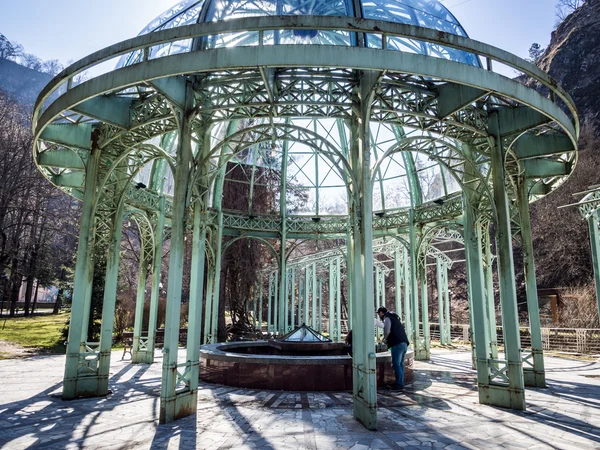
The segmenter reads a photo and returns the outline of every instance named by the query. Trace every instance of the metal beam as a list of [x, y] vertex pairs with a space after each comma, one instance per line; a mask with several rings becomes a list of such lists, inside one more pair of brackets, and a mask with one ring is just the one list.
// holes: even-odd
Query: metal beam
[[574, 151], [575, 149], [572, 140], [565, 135], [556, 133], [549, 133], [537, 135], [527, 133], [520, 137], [513, 146], [513, 150], [518, 159], [523, 159], [555, 155]]
[[132, 102], [130, 99], [100, 95], [96, 97], [91, 98], [73, 106], [72, 109], [77, 112], [84, 115], [121, 128], [128, 129], [130, 126], [130, 109]]
[[544, 196], [550, 193], [551, 191], [551, 186], [547, 185], [542, 182], [533, 182], [529, 184], [529, 188], [528, 191], [530, 196]]
[[[143, 80], [152, 80], [183, 73], [215, 72], [232, 69], [254, 69], [258, 66], [271, 67], [335, 67], [362, 70], [381, 70], [443, 79], [460, 84], [477, 86], [532, 107], [502, 108], [502, 123], [506, 123], [504, 133], [523, 131], [551, 121], [550, 116], [574, 137], [578, 133], [571, 119], [551, 100], [517, 82], [498, 74], [465, 64], [422, 55], [386, 50], [337, 46], [312, 46], [309, 52], [299, 52], [298, 45], [278, 45], [276, 46], [234, 47], [205, 50], [200, 58], [197, 52], [177, 54], [126, 67], [98, 77], [74, 87], [54, 102], [43, 112], [37, 125], [37, 132], [62, 111], [75, 108], [78, 103], [104, 92], [109, 92], [138, 84]], [[536, 110], [545, 111], [548, 117], [541, 113]]]
[[168, 99], [173, 104], [180, 108], [183, 108], [185, 101], [186, 77], [182, 76], [172, 76], [153, 80], [149, 84]]
[[47, 141], [68, 146], [87, 150], [91, 150], [91, 136], [93, 124], [89, 123], [81, 123], [77, 124], [65, 123], [54, 123], [45, 128], [40, 138]]
[[84, 172], [69, 172], [64, 174], [56, 175], [52, 176], [51, 182], [57, 186], [64, 187], [83, 188], [85, 180], [85, 176]]
[[570, 173], [572, 167], [570, 163], [545, 159], [529, 159], [522, 162], [525, 169], [526, 178], [543, 178], [557, 176], [564, 176]]
[[600, 318], [600, 239], [598, 215], [598, 211], [596, 211], [589, 216], [588, 220], [590, 239], [592, 258], [597, 300], [598, 304], [598, 313]]
[[53, 167], [65, 169], [80, 170], [85, 170], [85, 167], [87, 159], [87, 155], [78, 155], [75, 151], [64, 148], [43, 152], [38, 155], [38, 165], [45, 167]]
[[437, 115], [441, 120], [462, 109], [470, 105], [487, 94], [486, 91], [469, 86], [452, 83], [447, 83], [438, 87], [438, 108]]
[[498, 110], [501, 136], [505, 136], [523, 132], [536, 127], [551, 122], [550, 118], [534, 109], [526, 107], [506, 107]]

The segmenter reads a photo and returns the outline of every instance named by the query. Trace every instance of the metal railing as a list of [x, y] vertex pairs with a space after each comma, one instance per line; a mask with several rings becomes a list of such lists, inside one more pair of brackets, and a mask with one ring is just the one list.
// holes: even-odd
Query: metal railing
[[[596, 355], [600, 354], [600, 329], [557, 328], [542, 328], [543, 351], [558, 351], [570, 353], [574, 353]], [[451, 330], [451, 339], [456, 342], [471, 343], [471, 331], [469, 325], [452, 325]], [[521, 348], [531, 348], [531, 336], [529, 327], [520, 327], [520, 332]], [[435, 341], [440, 341], [439, 328], [437, 324], [430, 324], [430, 331], [431, 339]], [[496, 327], [498, 344], [502, 345], [504, 342], [503, 338], [502, 327]]]

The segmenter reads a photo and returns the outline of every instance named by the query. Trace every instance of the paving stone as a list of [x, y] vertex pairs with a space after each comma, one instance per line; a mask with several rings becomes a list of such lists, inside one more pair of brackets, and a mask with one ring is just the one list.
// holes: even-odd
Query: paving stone
[[521, 412], [489, 407], [478, 403], [475, 372], [470, 369], [470, 352], [432, 350], [432, 363], [415, 362], [416, 381], [400, 394], [384, 390], [379, 393], [378, 432], [369, 432], [352, 418], [352, 393], [286, 393], [241, 389], [200, 383], [197, 414], [167, 425], [158, 425], [161, 366], [161, 354], [157, 352], [155, 365], [136, 365], [120, 360], [120, 353], [115, 352], [112, 359], [110, 385], [113, 394], [105, 398], [91, 398], [67, 402], [60, 399], [64, 356], [49, 356], [0, 361], [0, 416], [0, 448], [15, 449], [37, 448], [60, 449], [216, 449], [392, 449], [431, 448], [460, 449], [542, 449], [553, 448], [587, 450], [600, 447], [600, 379], [584, 376], [599, 373], [600, 364], [547, 357], [545, 361], [549, 388], [526, 390], [528, 410]]

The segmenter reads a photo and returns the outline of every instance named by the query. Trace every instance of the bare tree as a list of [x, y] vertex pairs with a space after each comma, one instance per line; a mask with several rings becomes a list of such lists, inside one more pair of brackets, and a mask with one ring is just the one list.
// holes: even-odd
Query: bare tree
[[64, 265], [72, 265], [76, 239], [68, 239], [75, 231], [77, 220], [71, 209], [72, 200], [46, 182], [38, 171], [31, 157], [32, 138], [29, 121], [30, 111], [9, 98], [5, 93], [0, 92], [0, 270], [3, 274], [0, 278], [0, 298], [4, 307], [5, 301], [9, 302], [11, 315], [15, 315], [21, 286], [25, 281], [25, 314], [29, 314], [35, 279], [44, 286], [55, 285]]
[[587, 0], [558, 0], [556, 7], [556, 16], [559, 23], [563, 21], [572, 13], [581, 7]]

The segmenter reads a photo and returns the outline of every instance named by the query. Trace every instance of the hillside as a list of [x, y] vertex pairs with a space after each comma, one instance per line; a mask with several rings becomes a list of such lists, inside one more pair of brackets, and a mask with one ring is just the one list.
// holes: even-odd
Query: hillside
[[583, 117], [588, 120], [598, 119], [600, 110], [600, 0], [588, 0], [585, 4], [564, 20], [552, 34], [551, 41], [538, 64], [541, 69], [547, 72], [559, 82], [573, 97]]
[[559, 209], [559, 206], [571, 204], [581, 199], [572, 195], [584, 191], [590, 186], [600, 183], [600, 141], [598, 134], [600, 103], [600, 0], [588, 0], [584, 5], [564, 20], [552, 34], [551, 41], [537, 65], [558, 81], [573, 97], [581, 115], [582, 131], [578, 164], [573, 175], [561, 188], [532, 206], [532, 221], [539, 287], [561, 287], [590, 283], [592, 276], [591, 258], [587, 224], [575, 208]]
[[46, 84], [52, 79], [51, 75], [27, 68], [12, 61], [0, 58], [0, 88], [16, 99], [21, 103], [29, 105], [33, 105], [39, 93]]

